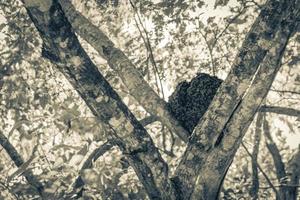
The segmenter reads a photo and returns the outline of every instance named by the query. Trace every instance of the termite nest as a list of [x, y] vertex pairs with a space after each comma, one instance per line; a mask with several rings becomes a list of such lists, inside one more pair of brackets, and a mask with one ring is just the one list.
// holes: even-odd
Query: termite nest
[[177, 85], [175, 90], [169, 98], [167, 105], [169, 110], [172, 114], [181, 124], [185, 129], [191, 133], [203, 115], [206, 111], [218, 89], [222, 82], [223, 81], [215, 76], [211, 76], [208, 74], [202, 73], [198, 73], [196, 77], [195, 77], [189, 82], [185, 81], [181, 82]]

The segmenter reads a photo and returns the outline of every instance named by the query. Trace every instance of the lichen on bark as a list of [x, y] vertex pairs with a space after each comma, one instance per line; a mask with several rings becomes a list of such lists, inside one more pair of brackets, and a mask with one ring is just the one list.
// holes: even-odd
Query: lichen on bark
[[29, 8], [31, 7], [32, 8], [36, 8], [41, 11], [44, 12], [48, 11], [52, 5], [52, 0], [24, 0], [25, 6]]

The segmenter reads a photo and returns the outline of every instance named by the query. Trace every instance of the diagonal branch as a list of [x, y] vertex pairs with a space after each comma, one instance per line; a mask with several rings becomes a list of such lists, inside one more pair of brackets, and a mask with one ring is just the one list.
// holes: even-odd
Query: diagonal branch
[[[118, 141], [118, 146], [126, 157], [144, 186], [150, 199], [154, 199], [158, 198], [165, 199], [170, 199], [174, 197], [174, 191], [168, 178], [168, 167], [155, 146], [151, 138], [145, 129], [139, 122], [98, 70], [87, 54], [81, 46], [70, 24], [57, 0], [37, 1], [29, 1], [25, 0], [25, 4], [28, 14], [38, 31], [43, 41], [42, 56], [50, 60], [67, 79], [82, 98], [95, 116], [104, 123], [104, 128], [109, 132], [111, 137]], [[109, 42], [107, 42], [103, 54], [110, 54]]]
[[61, 4], [67, 16], [75, 31], [85, 40], [105, 59], [106, 59], [110, 67], [117, 72], [122, 80], [129, 90], [130, 94], [152, 115], [158, 117], [160, 121], [164, 124], [173, 132], [183, 140], [187, 141], [190, 134], [186, 131], [172, 115], [167, 108], [166, 102], [162, 99], [156, 93], [143, 78], [142, 76], [129, 59], [121, 50], [115, 47], [113, 43], [99, 28], [94, 25], [86, 18], [82, 14], [77, 11], [70, 1], [64, 1], [60, 0], [60, 4]]
[[274, 43], [261, 64], [250, 87], [240, 103], [224, 128], [216, 143], [214, 144], [214, 148], [208, 156], [199, 172], [202, 176], [198, 176], [197, 184], [193, 194], [193, 198], [201, 198], [206, 197], [207, 193], [212, 195], [212, 197], [216, 197], [222, 182], [238, 148], [241, 143], [242, 139], [251, 123], [255, 114], [264, 98], [265, 98], [280, 67], [282, 57], [290, 37], [294, 34], [295, 27], [300, 21], [300, 5], [297, 1], [290, 2], [292, 1], [282, 2], [286, 3], [285, 7], [286, 9], [283, 16], [282, 16], [279, 30], [275, 35]]
[[[237, 56], [230, 72], [226, 79], [222, 84], [204, 116], [195, 129], [189, 141], [188, 146], [178, 167], [174, 179], [176, 186], [181, 188], [185, 198], [189, 198], [195, 187], [195, 196], [197, 191], [200, 199], [216, 198], [219, 190], [217, 182], [223, 180], [218, 177], [224, 177], [242, 137], [250, 123], [261, 101], [265, 96], [273, 80], [278, 69], [278, 63], [282, 56], [283, 51], [291, 34], [293, 25], [290, 21], [290, 27], [286, 26], [286, 23], [282, 25], [279, 24], [285, 14], [289, 13], [294, 1], [275, 1], [269, 0], [266, 4], [249, 31]], [[274, 39], [279, 27], [282, 32], [280, 36]], [[268, 80], [268, 84], [262, 84], [263, 76]], [[257, 73], [258, 67], [264, 59], [265, 60], [263, 65]], [[265, 59], [267, 52], [272, 49], [271, 53]], [[259, 93], [256, 87], [264, 91]], [[221, 147], [215, 147], [225, 145], [223, 152]], [[196, 187], [194, 186], [198, 177], [199, 179]], [[257, 96], [257, 102], [253, 101]], [[205, 195], [215, 194], [212, 196], [205, 196]], [[257, 74], [255, 79], [253, 80], [255, 74]], [[209, 168], [209, 164], [214, 167]], [[287, 30], [288, 34], [283, 31]], [[248, 89], [251, 84], [252, 81], [252, 86]], [[248, 91], [246, 96], [244, 94]]]
[[[1, 130], [0, 131], [0, 143], [16, 166], [19, 167], [23, 166], [25, 162], [24, 161], [21, 156], [14, 147], [9, 141], [5, 135], [3, 134]], [[44, 187], [42, 184], [32, 172], [31, 170], [25, 170], [23, 173], [23, 174], [30, 185], [32, 185], [36, 190], [42, 197], [45, 195], [44, 192]]]
[[291, 108], [281, 107], [277, 106], [273, 106], [263, 105], [265, 106], [260, 106], [262, 107], [258, 110], [261, 112], [269, 112], [273, 113], [286, 115], [291, 116], [300, 117], [300, 110], [295, 109]]

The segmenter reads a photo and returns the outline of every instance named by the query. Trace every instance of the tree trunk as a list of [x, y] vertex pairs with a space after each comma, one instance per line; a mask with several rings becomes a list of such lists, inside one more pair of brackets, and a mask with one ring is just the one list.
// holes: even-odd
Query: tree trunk
[[[176, 185], [180, 189], [184, 199], [217, 199], [220, 186], [228, 168], [245, 133], [259, 107], [261, 102], [266, 95], [272, 83], [280, 65], [280, 61], [289, 38], [294, 32], [295, 24], [299, 18], [299, 4], [294, 1], [285, 1], [268, 1], [263, 8], [260, 14], [254, 23], [246, 38], [233, 66], [228, 76], [219, 89], [209, 108], [195, 129], [188, 144], [188, 146], [178, 167], [174, 179]], [[249, 87], [255, 74], [255, 77], [250, 88]], [[256, 70], [260, 64], [259, 71]]]
[[93, 46], [102, 57], [107, 60], [109, 65], [120, 77], [129, 90], [130, 93], [145, 109], [148, 112], [153, 116], [155, 116], [165, 125], [180, 138], [184, 141], [187, 142], [190, 134], [184, 129], [172, 115], [167, 108], [166, 102], [158, 96], [158, 95], [149, 85], [143, 78], [139, 71], [135, 67], [126, 55], [119, 49], [115, 47], [113, 43], [99, 28], [94, 25], [87, 19], [75, 9], [71, 2], [63, 0], [60, 0], [60, 4], [61, 4], [72, 26], [77, 33], [92, 46]]
[[132, 166], [151, 199], [175, 199], [175, 193], [168, 178], [168, 167], [162, 158], [159, 152], [148, 133], [129, 110], [118, 95], [112, 88], [95, 66], [81, 46], [68, 21], [60, 5], [57, 0], [35, 1], [24, 0], [25, 6], [32, 21], [39, 32], [43, 42], [43, 46], [42, 55], [54, 63], [76, 90], [96, 117], [105, 124], [104, 126], [110, 134], [111, 137], [118, 141], [118, 146], [127, 157], [130, 164]]
[[[169, 179], [168, 168], [148, 133], [126, 106], [118, 95], [104, 78], [82, 48], [70, 24], [57, 0], [34, 1], [24, 0], [29, 16], [38, 30], [43, 41], [43, 48], [42, 55], [52, 61], [68, 80], [83, 99], [96, 117], [104, 123], [103, 127], [108, 131], [130, 163], [145, 188], [150, 199], [217, 199], [223, 180], [246, 131], [251, 123], [255, 114], [270, 88], [280, 66], [280, 61], [288, 41], [294, 32], [295, 26], [299, 25], [300, 5], [299, 0], [288, 1], [284, 0], [268, 0], [248, 34], [228, 76], [219, 89], [208, 110], [198, 124], [189, 140], [187, 148], [173, 178], [173, 184]], [[103, 46], [97, 47], [100, 54], [106, 58], [111, 67], [118, 71], [129, 89], [141, 103], [152, 102], [148, 111], [159, 118], [171, 127], [175, 127], [177, 134], [184, 139], [184, 130], [177, 129], [176, 121], [172, 123], [172, 117], [165, 113], [164, 105], [152, 89], [148, 87], [150, 94], [142, 92], [146, 83], [136, 71], [133, 65], [121, 51], [113, 46], [106, 36], [102, 35], [100, 42]], [[157, 104], [161, 106], [154, 108]]]

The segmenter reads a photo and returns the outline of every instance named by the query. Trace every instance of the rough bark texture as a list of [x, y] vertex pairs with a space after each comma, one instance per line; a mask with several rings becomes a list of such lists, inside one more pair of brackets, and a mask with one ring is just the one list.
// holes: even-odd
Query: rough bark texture
[[[5, 150], [11, 159], [18, 168], [24, 164], [24, 160], [23, 159], [19, 154], [12, 144], [8, 141], [7, 137], [3, 134], [1, 130], [0, 131], [0, 144]], [[44, 187], [40, 181], [34, 176], [31, 170], [26, 170], [23, 174], [30, 185], [32, 185], [36, 190], [41, 196], [42, 198], [45, 194], [44, 193]]]
[[[95, 116], [105, 123], [111, 134], [135, 171], [151, 199], [217, 199], [222, 182], [245, 133], [261, 103], [268, 91], [280, 66], [280, 61], [289, 38], [293, 34], [294, 28], [299, 22], [299, 15], [300, 5], [299, 0], [288, 1], [284, 0], [268, 0], [248, 34], [228, 76], [219, 89], [207, 111], [202, 117], [189, 140], [187, 148], [173, 178], [174, 189], [168, 178], [168, 168], [147, 132], [128, 109], [117, 94], [97, 69], [81, 46], [73, 31], [71, 26], [57, 0], [36, 1], [32, 0], [23, 0], [30, 17], [38, 30], [43, 40], [43, 56], [52, 61], [65, 76], [84, 100]], [[77, 33], [90, 36], [85, 38], [106, 59], [111, 67], [117, 71], [129, 90], [152, 115], [156, 116], [183, 139], [187, 141], [188, 133], [171, 114], [167, 109], [166, 104], [147, 84], [139, 74], [123, 52], [113, 46], [107, 37], [94, 26], [90, 29], [86, 18], [77, 18], [79, 14], [70, 8], [67, 1], [61, 1], [66, 7], [70, 21], [76, 26], [83, 28]]]
[[169, 199], [174, 198], [174, 192], [168, 178], [168, 167], [162, 158], [157, 148], [155, 147], [151, 138], [120, 98], [101, 74], [81, 46], [68, 21], [60, 5], [57, 0], [41, 1], [25, 1], [25, 6], [31, 19], [38, 30], [43, 41], [43, 48], [42, 55], [47, 58], [52, 62], [56, 64], [57, 68], [61, 71], [86, 103], [94, 115], [107, 125], [107, 130], [110, 130], [111, 136], [118, 141], [118, 146], [127, 157], [130, 164], [132, 166], [151, 199]]
[[258, 165], [258, 160], [259, 148], [261, 139], [262, 117], [263, 117], [261, 113], [258, 113], [256, 121], [256, 124], [254, 138], [254, 144], [251, 158], [252, 172], [252, 184], [251, 188], [250, 193], [251, 198], [254, 200], [258, 199], [259, 185]]
[[214, 150], [208, 156], [204, 165], [199, 172], [200, 175], [207, 174], [203, 176], [198, 176], [197, 184], [194, 192], [192, 198], [197, 199], [204, 198], [200, 196], [206, 192], [210, 195], [208, 199], [215, 197], [218, 192], [216, 185], [220, 186], [228, 168], [239, 146], [246, 131], [251, 123], [253, 118], [261, 103], [267, 94], [278, 71], [281, 65], [280, 62], [289, 39], [294, 33], [296, 24], [299, 23], [300, 9], [300, 5], [295, 0], [294, 2], [288, 1], [288, 3], [281, 6], [288, 8], [287, 9], [280, 23], [279, 31], [275, 35], [274, 43], [260, 66], [249, 89], [243, 98], [241, 103], [232, 114], [230, 121], [226, 125], [223, 130], [223, 133], [219, 141], [215, 146]]
[[[192, 135], [182, 160], [177, 169], [174, 181], [177, 188], [181, 188], [182, 198], [187, 199], [191, 198], [196, 199], [213, 199], [217, 198], [220, 186], [227, 170], [240, 143], [242, 138], [262, 100], [265, 96], [273, 80], [278, 69], [280, 58], [289, 38], [293, 31], [295, 16], [300, 8], [293, 10], [293, 8], [299, 6], [293, 1], [285, 1], [268, 1], [257, 18], [247, 36], [231, 70], [228, 76], [219, 89], [209, 109], [203, 116], [201, 121], [196, 127]], [[258, 67], [264, 58], [264, 62], [254, 78], [251, 88], [248, 89]], [[274, 40], [278, 28], [280, 28], [280, 32]], [[264, 57], [269, 50], [267, 58]], [[248, 88], [247, 94], [244, 94]]]
[[184, 141], [187, 142], [188, 138], [190, 134], [184, 129], [172, 115], [167, 108], [166, 102], [158, 96], [158, 95], [149, 85], [143, 78], [139, 71], [135, 67], [126, 55], [119, 49], [115, 47], [113, 43], [99, 28], [94, 25], [87, 19], [75, 9], [71, 2], [67, 1], [59, 0], [67, 16], [75, 31], [85, 40], [105, 59], [106, 59], [110, 67], [117, 72], [120, 77], [129, 90], [130, 94], [153, 116], [157, 116], [159, 120]]

